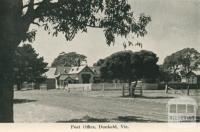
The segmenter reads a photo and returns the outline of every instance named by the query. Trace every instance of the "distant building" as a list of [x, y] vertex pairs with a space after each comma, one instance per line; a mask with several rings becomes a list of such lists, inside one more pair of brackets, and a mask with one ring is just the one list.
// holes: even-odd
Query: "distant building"
[[[56, 68], [51, 68], [53, 67], [47, 69], [49, 70], [43, 75], [47, 78], [46, 81], [43, 83], [47, 85], [44, 86], [45, 89], [55, 89], [56, 87], [56, 79], [55, 79], [58, 75], [55, 74]], [[41, 85], [40, 87], [41, 89], [43, 85]]]
[[190, 72], [186, 75], [181, 77], [181, 82], [185, 83], [194, 84], [199, 84], [200, 82], [200, 71], [199, 70], [197, 71], [192, 71]]
[[95, 83], [100, 81], [100, 74], [99, 67], [90, 67], [86, 65], [82, 66], [78, 66], [70, 67], [59, 66], [55, 68], [51, 67], [45, 74], [47, 78], [46, 82], [48, 89], [57, 88], [65, 88], [65, 86], [69, 84], [86, 83]]

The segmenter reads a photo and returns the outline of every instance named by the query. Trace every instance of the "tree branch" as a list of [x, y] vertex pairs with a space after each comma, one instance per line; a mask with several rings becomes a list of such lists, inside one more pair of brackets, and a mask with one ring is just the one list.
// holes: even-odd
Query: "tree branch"
[[[33, 2], [33, 6], [36, 6], [41, 4], [45, 2], [43, 1], [47, 2], [50, 2], [52, 0], [44, 0], [40, 2], [34, 3]], [[29, 1], [29, 4], [23, 6], [23, 9], [29, 7], [30, 3]]]
[[98, 28], [102, 29], [102, 27], [98, 26], [86, 25], [87, 27]]
[[36, 22], [34, 22], [30, 23], [38, 26], [38, 27], [41, 26], [40, 24]]
[[[37, 2], [39, 3], [34, 3], [33, 6], [39, 5], [43, 2]], [[23, 9], [29, 7], [29, 4], [25, 5], [24, 4]]]

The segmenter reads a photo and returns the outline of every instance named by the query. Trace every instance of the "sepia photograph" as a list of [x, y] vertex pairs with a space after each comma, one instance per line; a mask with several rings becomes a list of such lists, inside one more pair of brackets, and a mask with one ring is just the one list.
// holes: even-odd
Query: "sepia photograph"
[[[129, 128], [128, 123], [150, 123], [179, 124], [183, 123], [190, 124], [192, 123], [198, 125], [200, 121], [200, 0], [0, 0], [0, 123], [42, 123], [71, 124], [69, 129], [116, 129], [120, 128], [124, 129]], [[99, 125], [93, 125], [87, 123], [99, 123]], [[78, 123], [86, 123], [89, 125], [81, 125]], [[126, 123], [122, 125], [118, 123]]]

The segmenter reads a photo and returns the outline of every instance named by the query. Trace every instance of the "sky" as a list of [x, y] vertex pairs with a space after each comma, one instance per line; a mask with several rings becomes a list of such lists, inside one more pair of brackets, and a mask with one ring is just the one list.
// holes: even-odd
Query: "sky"
[[[165, 57], [172, 53], [187, 47], [194, 48], [200, 51], [200, 0], [129, 0], [129, 2], [132, 6], [132, 8], [136, 15], [138, 15], [141, 13], [151, 16], [152, 20], [147, 27], [148, 33], [145, 37], [138, 39], [143, 44], [142, 48], [133, 46], [126, 48], [135, 51], [144, 50], [148, 50], [152, 51], [158, 55], [159, 59], [158, 64], [162, 64]], [[49, 35], [41, 29], [37, 29], [37, 33], [36, 38], [32, 45], [40, 56], [43, 56], [45, 61], [49, 63], [49, 67], [54, 59], [62, 52], [76, 52], [87, 56], [88, 65], [91, 65], [101, 58], [105, 58], [115, 52], [125, 50], [120, 39], [117, 39], [114, 46], [107, 46], [105, 40], [104, 35], [101, 29], [89, 29], [87, 33], [81, 33], [76, 36], [74, 40], [70, 41], [66, 41], [64, 35], [60, 35], [57, 37], [53, 37]]]

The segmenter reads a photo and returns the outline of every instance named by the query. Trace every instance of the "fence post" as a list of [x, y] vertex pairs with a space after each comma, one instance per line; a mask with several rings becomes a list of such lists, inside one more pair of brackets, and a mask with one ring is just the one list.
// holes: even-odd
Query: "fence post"
[[168, 85], [166, 83], [165, 88], [165, 92], [167, 95], [168, 91]]
[[124, 98], [124, 85], [123, 83], [122, 91], [122, 95]]
[[104, 93], [104, 89], [105, 87], [103, 82], [102, 90]]
[[190, 90], [190, 86], [188, 85], [187, 90], [187, 94], [188, 96], [190, 91], [188, 90]]
[[70, 88], [68, 86], [68, 92], [70, 92]]
[[130, 92], [132, 98], [133, 96], [133, 87], [130, 87]]
[[117, 88], [116, 82], [115, 81], [114, 86], [116, 90]]
[[140, 94], [142, 97], [143, 94], [142, 85], [140, 88]]

